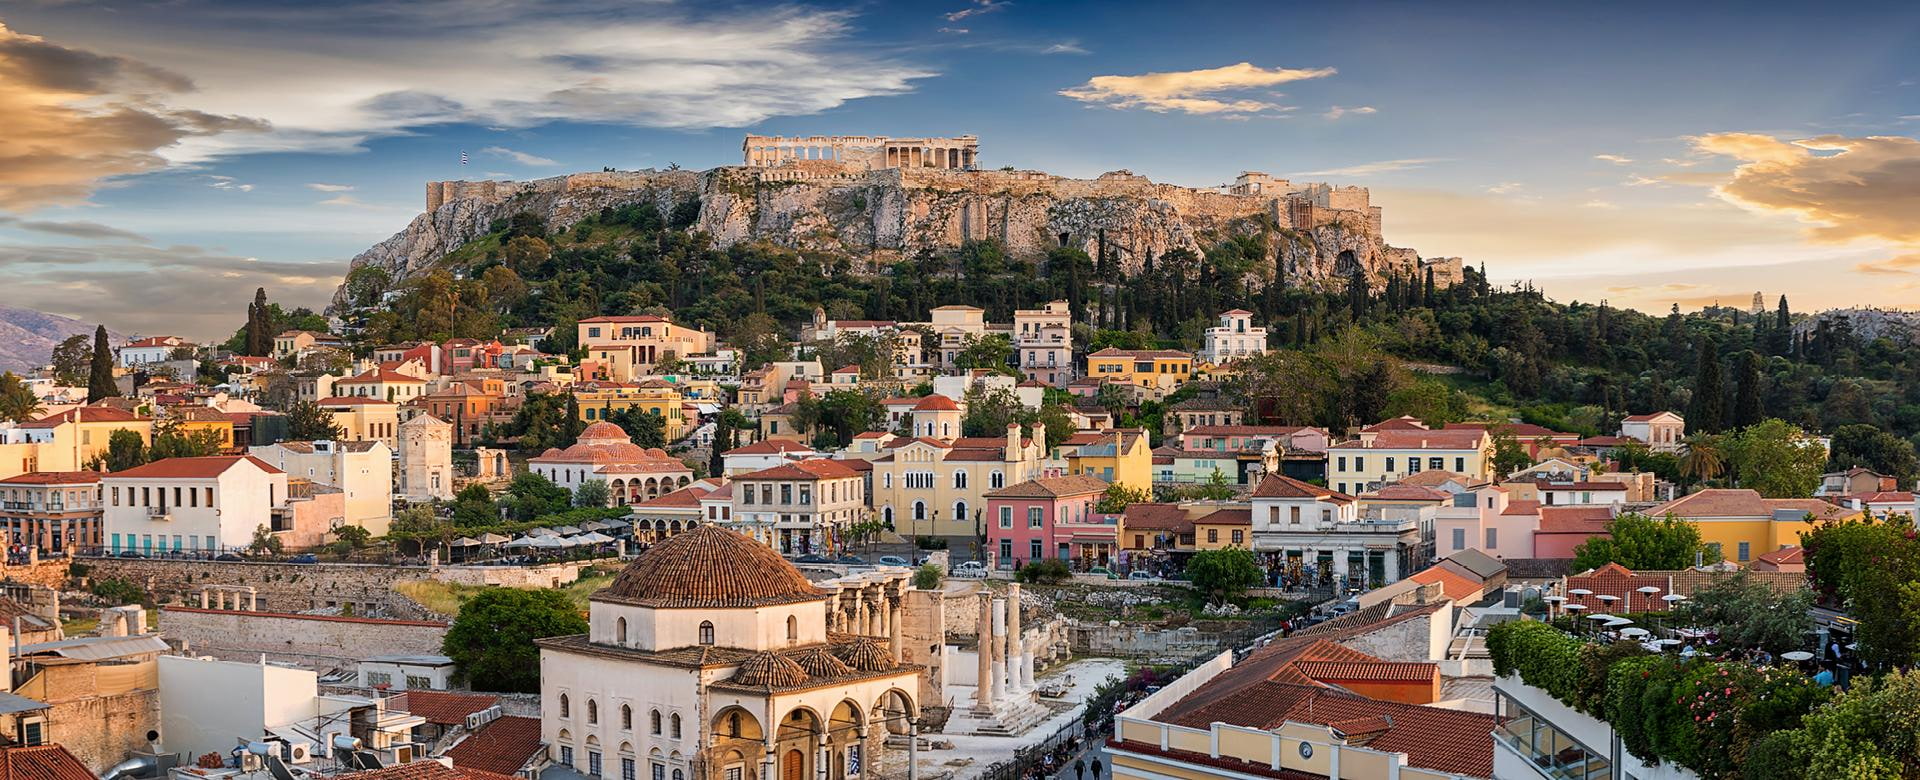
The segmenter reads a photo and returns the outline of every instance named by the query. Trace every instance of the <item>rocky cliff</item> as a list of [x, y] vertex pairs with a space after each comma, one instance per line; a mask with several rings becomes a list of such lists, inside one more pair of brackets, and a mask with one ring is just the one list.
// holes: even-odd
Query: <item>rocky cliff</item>
[[[92, 335], [95, 329], [94, 324], [23, 308], [0, 305], [0, 370], [22, 373], [48, 363], [53, 347], [70, 336], [78, 334]], [[119, 344], [122, 340], [116, 335], [109, 334], [113, 344]]]
[[1263, 235], [1270, 259], [1283, 263], [1289, 280], [1297, 284], [1340, 283], [1358, 271], [1378, 283], [1389, 273], [1418, 274], [1430, 266], [1443, 286], [1460, 279], [1458, 258], [1421, 259], [1414, 250], [1389, 246], [1381, 236], [1381, 209], [1367, 205], [1365, 190], [1350, 189], [1335, 196], [1238, 194], [1158, 183], [1122, 170], [1093, 179], [1070, 179], [1036, 171], [907, 169], [855, 170], [824, 160], [772, 167], [729, 166], [710, 170], [582, 173], [527, 182], [433, 182], [427, 186], [427, 209], [404, 230], [354, 258], [351, 267], [379, 266], [401, 281], [433, 266], [444, 255], [487, 232], [491, 222], [522, 212], [538, 213], [554, 230], [566, 227], [607, 207], [651, 200], [664, 214], [693, 198], [701, 205], [695, 229], [709, 233], [721, 247], [748, 240], [840, 253], [878, 263], [953, 247], [967, 240], [997, 239], [1018, 258], [1038, 258], [1057, 245], [1077, 246], [1096, 256], [1103, 252], [1131, 271], [1177, 248], [1196, 251], [1234, 233]]

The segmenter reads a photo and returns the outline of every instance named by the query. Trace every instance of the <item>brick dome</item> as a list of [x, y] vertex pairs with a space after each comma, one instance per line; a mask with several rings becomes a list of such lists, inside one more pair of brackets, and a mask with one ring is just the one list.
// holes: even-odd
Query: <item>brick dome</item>
[[850, 667], [863, 671], [880, 671], [893, 668], [895, 663], [891, 652], [869, 637], [861, 636], [835, 648], [835, 654]]
[[797, 662], [782, 655], [769, 651], [762, 651], [743, 661], [729, 680], [734, 683], [747, 686], [777, 688], [800, 685], [808, 681], [808, 674]]
[[800, 652], [790, 657], [812, 678], [832, 679], [846, 676], [853, 673], [853, 669], [830, 652], [825, 647], [817, 646]]
[[712, 525], [704, 525], [662, 541], [626, 567], [608, 587], [595, 593], [591, 600], [658, 608], [744, 608], [822, 600], [828, 595], [771, 549], [743, 535]]

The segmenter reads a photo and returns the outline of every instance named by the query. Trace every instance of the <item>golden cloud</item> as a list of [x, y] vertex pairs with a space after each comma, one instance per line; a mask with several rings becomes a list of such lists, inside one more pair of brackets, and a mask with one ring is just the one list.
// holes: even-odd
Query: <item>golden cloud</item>
[[1281, 105], [1256, 99], [1228, 97], [1220, 94], [1331, 76], [1337, 72], [1334, 68], [1262, 68], [1243, 62], [1218, 68], [1152, 73], [1129, 76], [1111, 75], [1095, 76], [1080, 86], [1062, 90], [1058, 94], [1078, 101], [1120, 109], [1139, 108], [1156, 112], [1178, 112], [1201, 115], [1220, 114], [1240, 115], [1285, 110]]
[[163, 107], [157, 99], [194, 88], [184, 77], [128, 59], [59, 46], [39, 37], [18, 33], [0, 23], [0, 116], [6, 117], [6, 131], [0, 134], [0, 209], [18, 211], [83, 201], [104, 179], [158, 169], [166, 163], [156, 152], [187, 137], [239, 130], [265, 130], [265, 124], [254, 120]]
[[1719, 197], [1753, 211], [1790, 214], [1814, 225], [1810, 232], [1815, 239], [1834, 242], [1875, 239], [1906, 245], [1920, 245], [1920, 140], [1898, 136], [1847, 137], [1832, 135], [1788, 141], [1753, 133], [1720, 133], [1693, 138], [1697, 151], [1732, 157], [1742, 162], [1715, 191]]

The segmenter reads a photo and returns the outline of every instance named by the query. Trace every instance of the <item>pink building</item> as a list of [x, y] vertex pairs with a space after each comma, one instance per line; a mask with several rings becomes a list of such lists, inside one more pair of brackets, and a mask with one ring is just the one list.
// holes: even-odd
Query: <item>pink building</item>
[[1330, 434], [1324, 429], [1302, 426], [1216, 425], [1202, 425], [1183, 431], [1180, 435], [1180, 449], [1191, 451], [1236, 452], [1250, 450], [1265, 450], [1268, 443], [1276, 443], [1287, 450], [1324, 453], [1330, 445]]
[[987, 493], [987, 532], [989, 553], [999, 568], [1014, 568], [1037, 559], [1085, 560], [1092, 565], [1101, 565], [1112, 558], [1117, 540], [1117, 519], [1095, 513], [1095, 507], [1110, 483], [1090, 476], [1075, 475], [1034, 479]]

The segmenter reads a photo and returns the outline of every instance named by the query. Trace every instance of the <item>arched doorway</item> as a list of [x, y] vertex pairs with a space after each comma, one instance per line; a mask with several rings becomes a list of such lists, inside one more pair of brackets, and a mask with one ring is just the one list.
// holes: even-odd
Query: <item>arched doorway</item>
[[781, 780], [804, 780], [805, 774], [805, 755], [800, 749], [790, 749], [781, 760]]

